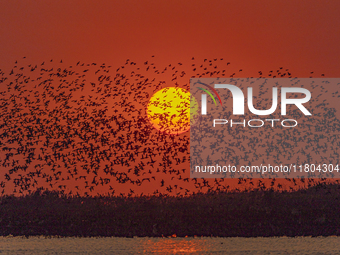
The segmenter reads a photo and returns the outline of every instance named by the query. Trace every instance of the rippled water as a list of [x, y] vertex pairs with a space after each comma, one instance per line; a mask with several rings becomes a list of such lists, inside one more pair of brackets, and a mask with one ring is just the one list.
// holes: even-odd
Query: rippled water
[[294, 238], [282, 237], [260, 238], [179, 238], [98, 238], [60, 238], [54, 237], [50, 238], [42, 237], [0, 237], [0, 253], [5, 254], [150, 254], [148, 253], [157, 254], [228, 254], [339, 254], [340, 248], [340, 237], [300, 237]]

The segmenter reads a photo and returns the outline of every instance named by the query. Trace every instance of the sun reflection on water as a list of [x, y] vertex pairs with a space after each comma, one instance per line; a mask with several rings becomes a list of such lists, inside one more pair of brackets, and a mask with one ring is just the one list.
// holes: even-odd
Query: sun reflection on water
[[205, 251], [208, 251], [205, 240], [199, 240], [199, 238], [152, 238], [143, 244], [145, 244], [144, 250], [143, 248], [144, 253], [159, 253], [161, 252], [167, 254], [184, 254], [189, 253], [187, 254], [193, 253], [191, 254], [201, 253]]

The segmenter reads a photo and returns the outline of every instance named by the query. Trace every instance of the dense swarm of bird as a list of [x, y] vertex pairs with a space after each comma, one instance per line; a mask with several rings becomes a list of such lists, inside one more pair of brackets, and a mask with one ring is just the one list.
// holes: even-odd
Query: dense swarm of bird
[[[72, 193], [89, 195], [104, 190], [112, 194], [132, 196], [145, 188], [149, 193], [160, 194], [186, 195], [195, 192], [224, 191], [230, 188], [226, 179], [218, 178], [212, 180], [191, 178], [189, 173], [190, 145], [190, 136], [187, 132], [180, 135], [167, 135], [153, 128], [146, 116], [145, 109], [152, 94], [164, 87], [173, 86], [189, 89], [189, 78], [220, 77], [233, 77], [242, 75], [242, 69], [235, 71], [230, 67], [230, 63], [222, 59], [205, 59], [199, 63], [193, 57], [189, 65], [181, 63], [170, 64], [161, 68], [156, 66], [153, 55], [151, 59], [139, 64], [128, 59], [117, 69], [102, 63], [77, 63], [69, 67], [61, 61], [50, 60], [37, 64], [27, 64], [27, 59], [16, 61], [12, 70], [8, 74], [0, 70], [0, 161], [2, 178], [0, 183], [1, 193], [25, 193], [40, 189], [54, 189]], [[239, 178], [240, 186], [267, 188], [282, 188], [282, 184], [271, 181], [271, 187], [265, 187], [261, 180]], [[266, 153], [279, 153], [287, 147], [288, 141], [283, 142], [283, 138], [291, 135], [287, 132], [282, 132], [282, 138], [272, 144]], [[280, 68], [265, 75], [260, 70], [257, 77], [293, 77], [288, 69]], [[262, 138], [270, 141], [270, 134], [262, 133], [256, 136], [249, 146], [256, 158], [256, 148], [252, 144], [259, 145]], [[242, 131], [232, 135], [241, 141], [233, 147], [242, 147]], [[334, 149], [332, 143], [314, 149], [318, 151]], [[320, 139], [305, 133], [302, 139]], [[308, 147], [299, 152], [312, 155]], [[319, 106], [323, 108], [327, 107], [327, 102], [323, 101]], [[238, 155], [229, 155], [233, 160], [237, 160]], [[312, 185], [313, 179], [308, 179], [308, 185]], [[337, 143], [335, 137], [331, 142]], [[337, 92], [333, 96], [338, 98]]]

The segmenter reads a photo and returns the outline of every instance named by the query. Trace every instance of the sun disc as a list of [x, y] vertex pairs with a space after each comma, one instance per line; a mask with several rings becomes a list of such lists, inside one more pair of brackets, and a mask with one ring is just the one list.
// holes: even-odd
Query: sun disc
[[180, 134], [185, 132], [190, 129], [190, 124], [196, 116], [198, 112], [198, 106], [197, 102], [194, 97], [190, 97], [190, 93], [183, 88], [173, 87], [167, 87], [158, 91], [151, 97], [147, 107], [147, 115], [150, 121], [155, 128], [159, 130], [168, 134]]

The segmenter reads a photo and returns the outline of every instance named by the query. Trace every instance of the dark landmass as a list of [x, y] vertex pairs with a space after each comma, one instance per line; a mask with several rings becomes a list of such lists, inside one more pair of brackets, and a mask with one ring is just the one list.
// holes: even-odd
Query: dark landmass
[[18, 197], [5, 195], [0, 198], [0, 235], [27, 236], [41, 235], [54, 236], [111, 236], [122, 237], [145, 236], [156, 237], [177, 235], [182, 236], [255, 237], [284, 236], [319, 236], [340, 235], [340, 185], [320, 184], [310, 188], [291, 192], [279, 192], [271, 190], [256, 190], [248, 192], [230, 192], [203, 194], [197, 194], [187, 197], [153, 196], [129, 197], [76, 197], [49, 191], [37, 191], [29, 195]]

